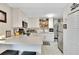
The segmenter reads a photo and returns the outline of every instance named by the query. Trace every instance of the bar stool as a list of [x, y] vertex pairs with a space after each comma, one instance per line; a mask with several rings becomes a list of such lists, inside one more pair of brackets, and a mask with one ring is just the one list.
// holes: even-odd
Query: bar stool
[[19, 51], [17, 50], [6, 50], [0, 54], [1, 55], [19, 55]]
[[36, 55], [36, 52], [30, 51], [25, 51], [20, 55]]

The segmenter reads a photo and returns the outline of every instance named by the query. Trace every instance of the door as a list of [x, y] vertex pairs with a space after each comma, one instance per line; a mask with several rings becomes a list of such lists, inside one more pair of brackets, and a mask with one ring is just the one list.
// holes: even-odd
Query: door
[[58, 22], [58, 47], [61, 52], [63, 52], [63, 19], [59, 19]]

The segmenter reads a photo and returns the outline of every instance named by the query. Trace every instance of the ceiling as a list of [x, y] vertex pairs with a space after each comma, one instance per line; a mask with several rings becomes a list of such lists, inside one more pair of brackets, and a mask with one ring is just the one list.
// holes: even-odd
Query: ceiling
[[33, 16], [40, 17], [45, 16], [51, 14], [55, 17], [62, 17], [65, 7], [67, 7], [68, 3], [8, 3], [8, 5], [14, 8], [20, 8], [26, 15], [27, 16]]

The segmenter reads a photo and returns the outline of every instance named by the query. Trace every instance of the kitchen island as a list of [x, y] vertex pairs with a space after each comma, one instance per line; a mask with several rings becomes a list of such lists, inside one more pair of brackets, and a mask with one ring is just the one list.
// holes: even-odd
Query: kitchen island
[[14, 50], [19, 50], [20, 51], [20, 55], [23, 51], [33, 51], [37, 53], [38, 54], [36, 55], [41, 54], [41, 48], [43, 43], [42, 38], [43, 40], [43, 37], [30, 35], [30, 36], [25, 35], [22, 35], [18, 36], [14, 36], [7, 38], [4, 39], [6, 40], [0, 40], [0, 53], [4, 51], [5, 50], [9, 49]]

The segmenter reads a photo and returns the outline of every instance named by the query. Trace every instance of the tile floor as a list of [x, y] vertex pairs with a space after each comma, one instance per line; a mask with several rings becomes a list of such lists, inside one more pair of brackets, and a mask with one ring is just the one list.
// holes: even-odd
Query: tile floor
[[57, 46], [57, 42], [51, 42], [50, 45], [43, 45], [42, 48], [42, 55], [63, 55], [60, 50], [59, 50]]

